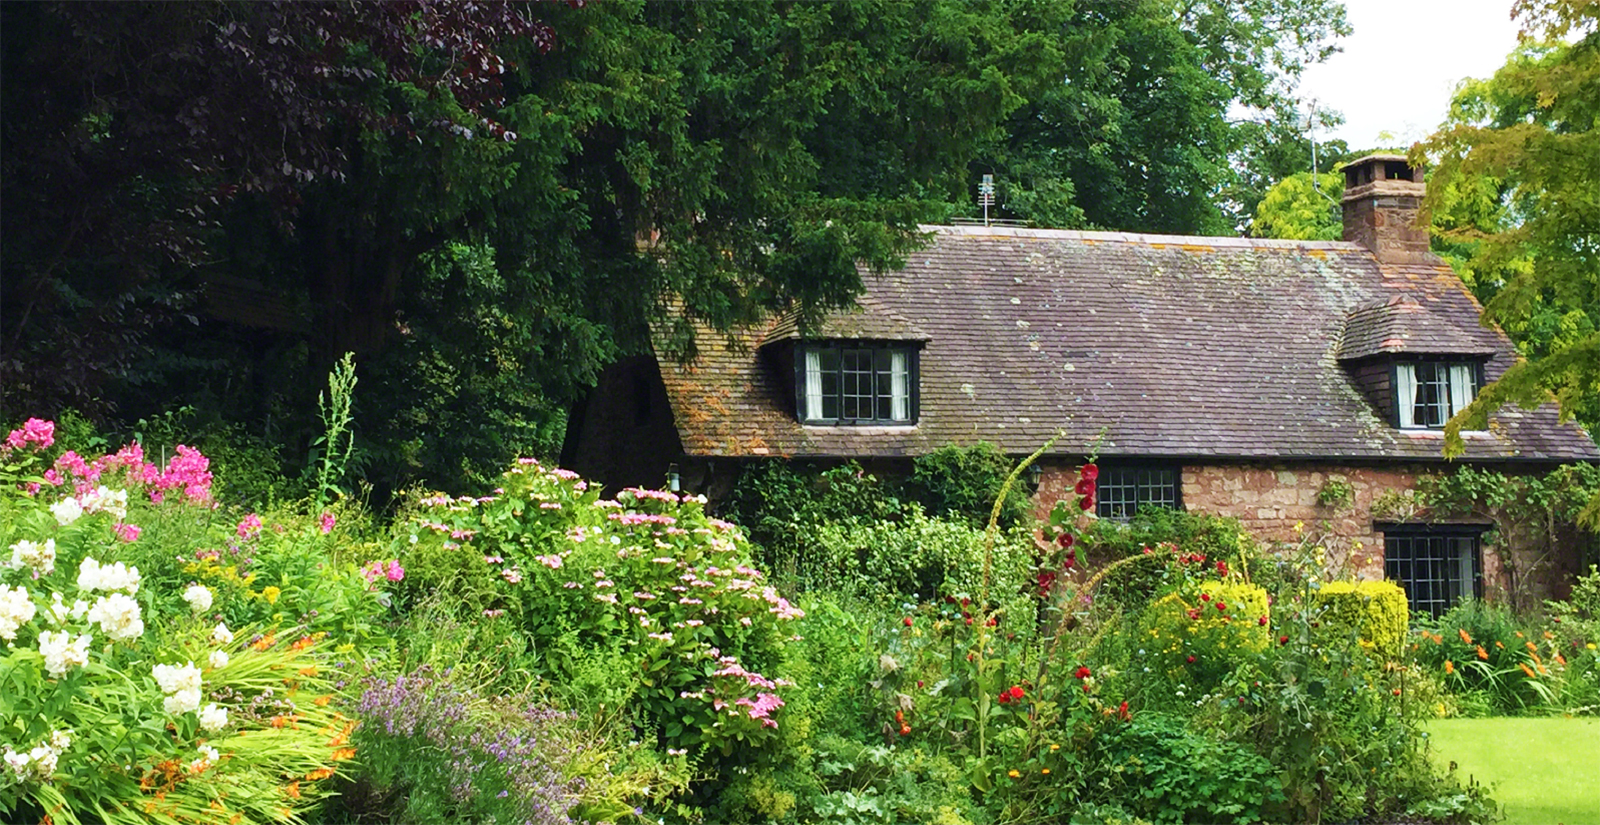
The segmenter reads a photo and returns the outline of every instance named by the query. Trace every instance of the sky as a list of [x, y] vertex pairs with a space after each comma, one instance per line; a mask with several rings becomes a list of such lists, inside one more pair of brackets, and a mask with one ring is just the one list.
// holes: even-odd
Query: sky
[[[1511, 0], [1344, 0], [1353, 33], [1342, 41], [1343, 52], [1305, 71], [1298, 95], [1302, 101], [1315, 100], [1318, 108], [1341, 111], [1347, 122], [1331, 132], [1318, 130], [1318, 139], [1343, 138], [1354, 151], [1382, 145], [1405, 146], [1431, 133], [1444, 119], [1455, 83], [1466, 77], [1490, 77], [1516, 45], [1517, 25], [1509, 19]], [[1379, 134], [1386, 131], [1396, 136], [1394, 141], [1380, 141]]]

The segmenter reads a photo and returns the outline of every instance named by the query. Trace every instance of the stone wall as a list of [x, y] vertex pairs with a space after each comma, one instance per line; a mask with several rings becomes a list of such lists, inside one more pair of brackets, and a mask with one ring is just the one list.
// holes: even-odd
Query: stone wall
[[[1315, 463], [1265, 463], [1261, 464], [1186, 464], [1180, 471], [1181, 499], [1186, 510], [1236, 517], [1251, 533], [1264, 540], [1292, 542], [1303, 536], [1320, 539], [1328, 549], [1330, 564], [1362, 578], [1383, 578], [1384, 536], [1376, 530], [1372, 504], [1385, 493], [1414, 490], [1420, 477], [1434, 468], [1422, 467], [1341, 466]], [[1522, 601], [1562, 597], [1576, 565], [1575, 542], [1522, 532], [1509, 537], [1520, 569], [1524, 572]], [[1047, 515], [1055, 500], [1070, 498], [1077, 478], [1077, 462], [1046, 462], [1037, 498], [1039, 515]], [[1485, 597], [1499, 601], [1509, 598], [1509, 578], [1501, 563], [1500, 548], [1485, 544], [1482, 559]], [[1350, 485], [1351, 502], [1340, 506], [1319, 503], [1319, 495], [1331, 479]]]

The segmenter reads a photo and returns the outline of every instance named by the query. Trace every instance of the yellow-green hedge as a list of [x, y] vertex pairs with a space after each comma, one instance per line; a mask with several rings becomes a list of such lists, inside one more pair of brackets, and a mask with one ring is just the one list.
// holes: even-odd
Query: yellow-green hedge
[[[1200, 596], [1172, 593], [1150, 604], [1141, 620], [1141, 645], [1166, 664], [1169, 674], [1184, 681], [1204, 682], [1224, 675], [1242, 655], [1261, 652], [1270, 642], [1271, 628], [1260, 620], [1270, 614], [1266, 590], [1252, 584], [1208, 581], [1200, 584]], [[1224, 610], [1217, 609], [1218, 604], [1226, 605]]]
[[1329, 582], [1312, 594], [1312, 605], [1324, 609], [1320, 620], [1328, 638], [1356, 638], [1361, 646], [1388, 660], [1398, 659], [1403, 649], [1409, 620], [1408, 603], [1403, 589], [1392, 581]]

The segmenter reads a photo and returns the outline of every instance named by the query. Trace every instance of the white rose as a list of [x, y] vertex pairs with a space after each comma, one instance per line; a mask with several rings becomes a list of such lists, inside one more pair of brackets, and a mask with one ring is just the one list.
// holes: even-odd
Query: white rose
[[[207, 731], [215, 733], [226, 727], [228, 723], [228, 712], [226, 708], [220, 707], [214, 703], [208, 703], [199, 713], [200, 726]], [[214, 754], [210, 761], [216, 761]]]
[[214, 669], [220, 669], [227, 666], [230, 660], [229, 654], [223, 650], [212, 651], [209, 657], [209, 664]]
[[184, 591], [183, 598], [194, 612], [199, 613], [209, 610], [213, 603], [213, 596], [210, 590], [201, 584], [193, 584]]
[[50, 506], [50, 510], [60, 525], [65, 526], [77, 520], [83, 513], [83, 509], [77, 500], [73, 498], [66, 498]]

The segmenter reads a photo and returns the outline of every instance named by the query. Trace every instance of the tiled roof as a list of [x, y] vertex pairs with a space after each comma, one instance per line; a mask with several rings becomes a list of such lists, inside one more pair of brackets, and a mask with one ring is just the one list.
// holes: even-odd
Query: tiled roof
[[[1081, 454], [1103, 432], [1104, 455], [1270, 459], [1440, 460], [1438, 433], [1399, 432], [1366, 400], [1337, 360], [1349, 314], [1408, 294], [1461, 334], [1456, 344], [1493, 351], [1484, 372], [1493, 381], [1513, 362], [1513, 348], [1502, 333], [1478, 325], [1479, 307], [1446, 265], [1380, 266], [1366, 249], [1348, 242], [1306, 242], [977, 227], [929, 227], [932, 242], [898, 271], [867, 278], [863, 313], [910, 322], [928, 335], [920, 360], [920, 419], [916, 427], [800, 426], [773, 365], [757, 349], [771, 329], [750, 330], [741, 346], [729, 347], [722, 335], [703, 334], [699, 361], [661, 366], [684, 449], [693, 456], [901, 456], [921, 454], [948, 443], [992, 442], [1013, 455], [1031, 452], [1062, 429], [1056, 453]], [[1596, 459], [1596, 446], [1575, 424], [1561, 424], [1551, 403], [1532, 412], [1509, 407], [1495, 416], [1488, 432], [1468, 437], [1466, 459]]]
[[914, 323], [890, 309], [871, 295], [863, 295], [858, 298], [856, 307], [826, 315], [816, 329], [804, 334], [800, 332], [797, 312], [786, 313], [761, 339], [764, 344], [792, 338], [877, 340], [888, 341], [927, 341], [930, 336]]
[[1340, 360], [1353, 360], [1379, 354], [1399, 353], [1486, 356], [1495, 353], [1495, 344], [1458, 326], [1457, 320], [1429, 308], [1413, 295], [1397, 295], [1391, 298], [1355, 309], [1348, 316], [1339, 355]]

